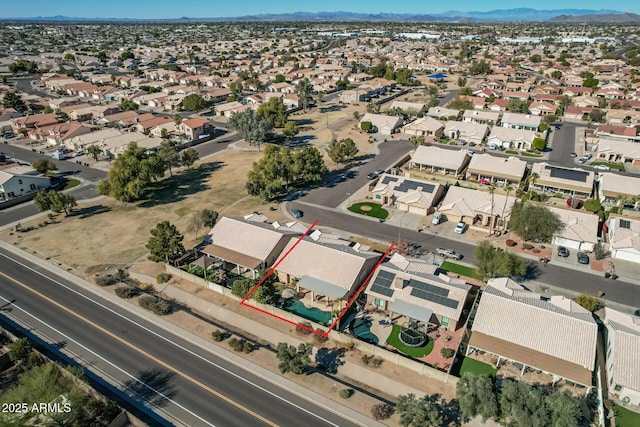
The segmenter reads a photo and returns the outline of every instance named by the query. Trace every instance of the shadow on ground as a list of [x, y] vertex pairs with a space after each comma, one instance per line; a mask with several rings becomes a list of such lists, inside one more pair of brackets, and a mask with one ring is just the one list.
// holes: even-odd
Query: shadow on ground
[[132, 379], [125, 382], [125, 386], [131, 390], [137, 395], [144, 400], [158, 406], [165, 404], [168, 400], [173, 398], [176, 394], [172, 380], [175, 374], [172, 372], [158, 368], [154, 368], [140, 372], [135, 379]]
[[73, 211], [69, 216], [77, 216], [81, 218], [87, 218], [99, 214], [108, 212], [112, 210], [111, 207], [102, 205], [96, 205], [78, 209]]

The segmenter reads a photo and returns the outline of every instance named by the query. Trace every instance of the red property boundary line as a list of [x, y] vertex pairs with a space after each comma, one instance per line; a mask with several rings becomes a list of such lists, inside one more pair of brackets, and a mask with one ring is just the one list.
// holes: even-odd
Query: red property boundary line
[[369, 281], [381, 263], [382, 263], [394, 246], [393, 242], [384, 254], [378, 261], [375, 266], [342, 310], [336, 319], [329, 327], [327, 331], [323, 333], [319, 332], [312, 328], [285, 318], [281, 316], [271, 313], [256, 306], [251, 305], [246, 302], [264, 282], [275, 271], [278, 266], [309, 233], [317, 224], [317, 219], [305, 232], [277, 263], [273, 265], [241, 301], [240, 305], [247, 307], [302, 329], [320, 336], [327, 338], [331, 330], [333, 330], [339, 321], [344, 315], [349, 307], [350, 307]]

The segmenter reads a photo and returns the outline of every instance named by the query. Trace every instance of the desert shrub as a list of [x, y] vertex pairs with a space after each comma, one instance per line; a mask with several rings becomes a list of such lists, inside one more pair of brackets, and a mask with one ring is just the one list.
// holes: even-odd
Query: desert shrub
[[372, 406], [371, 411], [373, 418], [378, 421], [387, 419], [391, 417], [394, 411], [393, 405], [385, 403], [381, 403]]
[[372, 355], [365, 355], [367, 354], [363, 355], [361, 359], [362, 361], [365, 365], [369, 365], [374, 358], [374, 356]]
[[325, 332], [323, 329], [317, 329], [316, 332], [318, 333], [314, 334], [314, 340], [319, 343], [324, 343], [329, 340], [327, 336], [324, 336]]
[[20, 338], [9, 345], [9, 358], [13, 363], [24, 361], [22, 360], [27, 360], [32, 350], [32, 346], [30, 341], [26, 338]]
[[227, 333], [223, 331], [219, 330], [216, 330], [212, 332], [212, 337], [214, 341], [219, 342], [220, 342], [227, 338]]
[[143, 291], [148, 291], [152, 289], [153, 289], [153, 285], [149, 283], [142, 283], [140, 284], [139, 284], [138, 288]]
[[527, 243], [523, 243], [522, 246], [523, 249], [526, 250], [530, 250], [534, 248], [535, 247], [531, 244]]
[[139, 294], [139, 290], [135, 288], [128, 286], [122, 286], [115, 289], [115, 293], [118, 297], [126, 299], [132, 298], [138, 295]]
[[159, 284], [164, 283], [170, 280], [171, 279], [171, 275], [167, 273], [161, 272], [163, 273], [159, 273], [156, 277], [156, 282]]
[[300, 324], [296, 326], [296, 333], [299, 335], [309, 335], [313, 329], [311, 323], [309, 322], [301, 322]]
[[354, 393], [354, 390], [349, 388], [343, 388], [338, 391], [338, 396], [343, 399], [347, 399], [351, 397]]
[[535, 253], [539, 253], [542, 251], [538, 248], [533, 248], [532, 252], [533, 251]]
[[452, 357], [455, 353], [455, 351], [453, 349], [449, 348], [442, 348], [441, 350], [441, 354], [443, 358], [448, 359]]
[[517, 242], [511, 239], [507, 239], [506, 242], [505, 242], [508, 247], [513, 247], [517, 245]]
[[376, 368], [380, 367], [383, 362], [383, 360], [375, 357], [372, 355], [363, 355], [361, 359], [364, 364], [370, 366], [374, 368]]
[[343, 344], [343, 348], [347, 351], [353, 350], [356, 346], [356, 344], [354, 341], [350, 341]]
[[94, 280], [97, 285], [102, 287], [107, 286], [109, 286], [119, 282], [117, 277], [114, 276], [110, 274], [106, 274], [108, 275], [98, 275], [94, 277]]
[[234, 351], [239, 352], [249, 353], [254, 350], [253, 345], [249, 342], [243, 339], [238, 339], [234, 337], [230, 339], [229, 338], [228, 344], [232, 347]]
[[255, 348], [253, 344], [248, 341], [244, 341], [243, 344], [242, 351], [246, 354], [248, 354], [252, 352]]
[[158, 315], [166, 315], [171, 313], [172, 309], [171, 304], [167, 301], [163, 299], [153, 296], [145, 296], [139, 299], [139, 305], [144, 308]]

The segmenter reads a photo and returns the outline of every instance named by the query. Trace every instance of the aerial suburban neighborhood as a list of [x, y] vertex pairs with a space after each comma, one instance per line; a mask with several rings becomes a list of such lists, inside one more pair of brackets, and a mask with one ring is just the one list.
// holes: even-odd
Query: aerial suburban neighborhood
[[550, 10], [489, 8], [481, 12], [447, 12], [412, 8], [385, 13], [377, 1], [368, 12], [296, 12], [276, 5], [254, 10], [232, 5], [196, 10], [190, 5], [158, 6], [144, 0], [127, 13], [69, 9], [36, 1], [43, 11], [7, 7], [0, 20], [0, 425], [201, 426], [621, 426], [640, 426], [640, 18], [638, 5], [621, 4], [622, 11], [561, 8]]

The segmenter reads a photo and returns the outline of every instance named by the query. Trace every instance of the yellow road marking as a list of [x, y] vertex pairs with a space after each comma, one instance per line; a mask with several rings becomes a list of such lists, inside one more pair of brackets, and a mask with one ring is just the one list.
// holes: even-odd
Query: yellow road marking
[[248, 414], [273, 427], [278, 427], [278, 425], [258, 414], [241, 404], [231, 399], [194, 378], [170, 365], [127, 341], [99, 325], [67, 307], [18, 280], [0, 271], [0, 275], [50, 303], [74, 316], [98, 330], [118, 341], [135, 351], [198, 386], [217, 397]]

